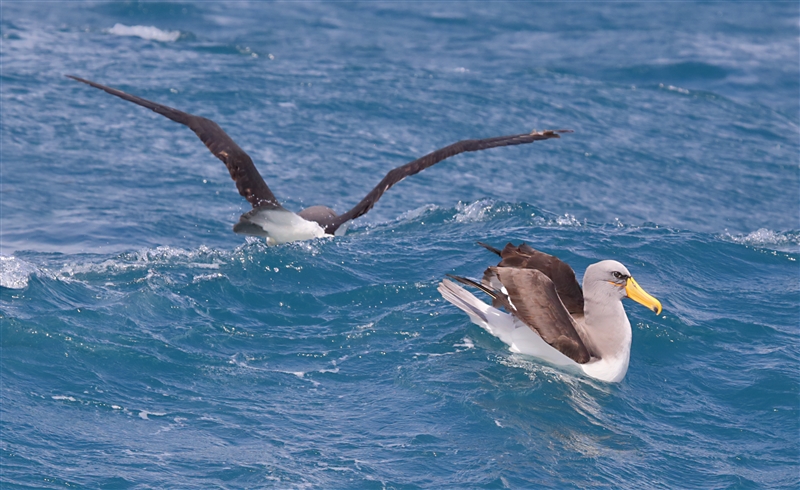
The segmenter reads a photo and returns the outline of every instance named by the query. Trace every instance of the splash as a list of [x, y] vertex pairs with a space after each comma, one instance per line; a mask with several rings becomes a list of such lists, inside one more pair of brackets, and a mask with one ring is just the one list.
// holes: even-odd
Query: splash
[[567, 213], [562, 216], [558, 216], [555, 220], [555, 224], [560, 226], [575, 227], [581, 227], [583, 223], [573, 215]]
[[12, 256], [0, 256], [0, 287], [11, 289], [22, 289], [27, 287], [30, 276], [37, 269], [31, 264]]
[[469, 204], [467, 204], [460, 202], [456, 205], [456, 209], [458, 212], [455, 216], [455, 223], [464, 223], [484, 221], [487, 217], [487, 213], [492, 211], [495, 203], [494, 200], [488, 199], [482, 199]]
[[130, 36], [139, 37], [143, 39], [164, 42], [173, 42], [179, 39], [181, 34], [180, 31], [165, 31], [152, 26], [128, 26], [117, 23], [111, 28], [107, 30], [108, 33], [119, 36]]

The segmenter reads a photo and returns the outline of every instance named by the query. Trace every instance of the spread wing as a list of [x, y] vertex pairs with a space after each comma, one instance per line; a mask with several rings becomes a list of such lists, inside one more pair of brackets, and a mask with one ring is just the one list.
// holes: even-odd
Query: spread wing
[[573, 132], [570, 130], [549, 130], [540, 132], [534, 131], [530, 133], [473, 140], [463, 140], [437, 150], [422, 157], [392, 170], [355, 206], [347, 212], [340, 215], [324, 225], [326, 232], [332, 234], [340, 226], [346, 222], [361, 216], [368, 212], [388, 189], [404, 179], [438, 163], [443, 160], [461, 153], [479, 151], [497, 147], [527, 144], [536, 141], [554, 138], [560, 138], [560, 133]]
[[578, 334], [575, 322], [560, 299], [554, 283], [541, 271], [533, 269], [524, 269], [498, 266], [488, 268], [484, 276], [490, 275], [504, 287], [505, 291], [495, 289], [495, 293], [506, 293], [507, 310], [540, 335], [544, 341], [579, 364], [588, 363], [592, 355]]
[[479, 242], [477, 243], [499, 255], [502, 259], [497, 267], [502, 267], [522, 269], [532, 269], [540, 271], [554, 283], [558, 296], [570, 314], [584, 314], [584, 300], [582, 290], [571, 267], [556, 257], [536, 250], [524, 243], [518, 246], [509, 243], [501, 250]]
[[279, 203], [255, 167], [250, 157], [212, 120], [183, 112], [88, 80], [73, 76], [67, 74], [67, 77], [99, 89], [133, 103], [140, 105], [192, 129], [214, 155], [225, 164], [241, 195], [254, 207], [281, 208]]

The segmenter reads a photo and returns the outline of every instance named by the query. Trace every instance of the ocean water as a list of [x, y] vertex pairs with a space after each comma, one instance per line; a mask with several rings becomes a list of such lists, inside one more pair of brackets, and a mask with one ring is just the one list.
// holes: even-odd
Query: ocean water
[[[800, 485], [800, 8], [796, 2], [641, 3], [400, 2], [1, 2], [0, 13], [0, 487], [7, 488], [796, 488]], [[625, 303], [634, 332], [630, 368], [623, 383], [608, 384], [576, 376], [513, 353], [440, 297], [435, 288], [447, 272], [478, 278], [496, 259], [474, 242], [523, 242], [567, 260], [581, 277], [588, 264], [607, 258], [621, 260], [665, 308], [659, 317], [632, 302]], [[548, 129], [573, 129], [560, 139], [457, 156], [398, 184], [344, 236], [273, 247], [232, 233], [231, 226], [247, 208], [224, 167], [186, 127], [69, 79], [64, 74], [85, 77], [216, 121], [248, 152], [277, 196], [291, 209], [322, 203], [345, 212], [390, 169], [454, 141]]]

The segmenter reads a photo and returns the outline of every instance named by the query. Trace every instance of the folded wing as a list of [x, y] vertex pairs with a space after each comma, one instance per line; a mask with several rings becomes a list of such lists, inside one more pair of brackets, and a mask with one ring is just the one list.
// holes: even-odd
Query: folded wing
[[531, 269], [540, 271], [553, 282], [559, 297], [570, 314], [584, 314], [584, 300], [582, 290], [571, 267], [556, 257], [536, 250], [524, 243], [518, 246], [509, 243], [501, 250], [495, 248], [480, 242], [478, 244], [499, 255], [502, 259], [497, 267], [503, 267], [523, 269]]
[[484, 276], [493, 284], [502, 283], [502, 290], [494, 290], [495, 294], [505, 294], [508, 305], [506, 309], [542, 337], [544, 341], [579, 364], [587, 363], [593, 356], [578, 334], [575, 322], [562, 302], [553, 281], [540, 270], [497, 266], [488, 268]]

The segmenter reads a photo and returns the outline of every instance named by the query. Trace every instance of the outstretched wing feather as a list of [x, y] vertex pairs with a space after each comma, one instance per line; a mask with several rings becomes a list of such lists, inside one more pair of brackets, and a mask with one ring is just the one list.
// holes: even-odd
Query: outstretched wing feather
[[192, 129], [211, 152], [225, 164], [240, 193], [254, 208], [259, 207], [279, 208], [280, 204], [259, 173], [248, 154], [237, 145], [218, 124], [209, 119], [180, 111], [173, 108], [138, 97], [119, 90], [78, 77], [67, 75], [71, 79], [84, 83], [130, 102], [140, 105]]
[[463, 140], [437, 150], [399, 167], [393, 169], [357, 204], [349, 211], [338, 216], [325, 226], [326, 232], [333, 233], [339, 226], [368, 212], [388, 189], [407, 177], [413, 175], [446, 159], [461, 153], [479, 151], [496, 147], [526, 144], [536, 141], [560, 137], [560, 133], [571, 132], [570, 130], [549, 130], [545, 131], [473, 140]]

